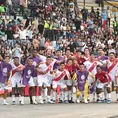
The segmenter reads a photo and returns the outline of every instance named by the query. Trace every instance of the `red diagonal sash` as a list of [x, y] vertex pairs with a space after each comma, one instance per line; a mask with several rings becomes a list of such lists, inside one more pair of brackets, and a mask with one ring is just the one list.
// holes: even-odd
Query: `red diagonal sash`
[[60, 76], [54, 79], [53, 80], [53, 81], [57, 81], [61, 80], [61, 79], [66, 73], [66, 71], [63, 71], [60, 75]]
[[89, 69], [89, 72], [93, 72], [92, 71], [95, 67], [97, 65], [97, 61], [96, 63], [95, 61]]
[[116, 65], [118, 61], [117, 59], [116, 61], [114, 61], [110, 67], [108, 69], [108, 73], [110, 73], [110, 72]]
[[[52, 66], [53, 65], [49, 65], [47, 69], [46, 68], [46, 73], [47, 73], [51, 70]], [[40, 72], [37, 74], [40, 75]]]
[[16, 73], [18, 68], [20, 69], [22, 66], [20, 64], [16, 69], [12, 70], [12, 71], [11, 77]]
[[49, 65], [47, 69], [46, 68], [46, 73], [47, 73], [51, 70], [52, 66], [53, 65]]
[[17, 71], [15, 70], [17, 69], [13, 70], [12, 71], [11, 77], [13, 77], [13, 76]]

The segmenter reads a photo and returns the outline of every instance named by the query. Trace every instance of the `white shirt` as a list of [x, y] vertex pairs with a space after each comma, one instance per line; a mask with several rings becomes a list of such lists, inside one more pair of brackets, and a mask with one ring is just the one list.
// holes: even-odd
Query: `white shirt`
[[38, 70], [45, 71], [50, 67], [50, 69], [46, 74], [42, 75], [38, 75], [38, 78], [45, 78], [51, 80], [53, 79], [53, 75], [49, 72], [53, 71], [53, 66], [56, 61], [55, 59], [51, 64], [47, 66], [46, 63], [42, 64], [40, 64], [38, 68], [40, 69]]
[[68, 71], [67, 70], [59, 71], [58, 69], [56, 72], [56, 77], [54, 78], [57, 78], [65, 71], [65, 75], [57, 82], [63, 82], [66, 75], [67, 75], [67, 76], [69, 80], [70, 75]]
[[[15, 72], [11, 77], [11, 79], [14, 79], [21, 80], [22, 76], [22, 72]], [[19, 66], [15, 66], [15, 64], [13, 63], [11, 64], [12, 68], [12, 71], [20, 67], [20, 66], [24, 66], [21, 64]]]
[[[113, 81], [115, 80], [115, 76], [118, 69], [118, 61], [115, 66], [113, 68], [109, 73], [109, 74]], [[105, 60], [105, 61], [102, 62], [104, 63], [108, 63], [107, 65], [107, 69], [108, 68], [114, 63], [109, 60]]]
[[26, 29], [22, 31], [21, 30], [19, 31], [20, 39], [26, 39], [27, 34], [27, 30]]

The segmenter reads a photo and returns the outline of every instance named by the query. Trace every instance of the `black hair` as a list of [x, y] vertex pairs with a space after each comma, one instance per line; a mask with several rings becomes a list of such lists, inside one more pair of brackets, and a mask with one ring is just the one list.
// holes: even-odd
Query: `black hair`
[[84, 67], [84, 64], [82, 63], [78, 64], [81, 66], [82, 64]]
[[109, 55], [111, 54], [116, 55], [114, 52], [110, 52]]
[[98, 68], [102, 69], [103, 68], [99, 65], [97, 65], [96, 68]]
[[99, 47], [98, 50], [100, 49], [104, 50], [103, 49], [102, 47]]
[[33, 60], [33, 58], [31, 57], [29, 57], [28, 60]]
[[84, 50], [84, 52], [87, 48], [88, 50], [90, 49], [86, 47]]
[[19, 57], [15, 57], [12, 59], [19, 59]]
[[65, 63], [63, 62], [61, 62], [60, 65], [64, 64], [65, 66]]
[[68, 60], [67, 58], [67, 63], [70, 61], [74, 61], [72, 60], [74, 59], [70, 58]]
[[78, 49], [76, 52], [78, 52], [82, 53], [82, 51]]
[[47, 56], [47, 58], [52, 58], [52, 56]]
[[10, 56], [9, 55], [5, 55], [4, 58], [9, 57], [10, 59]]
[[61, 50], [57, 50], [56, 52], [61, 52]]

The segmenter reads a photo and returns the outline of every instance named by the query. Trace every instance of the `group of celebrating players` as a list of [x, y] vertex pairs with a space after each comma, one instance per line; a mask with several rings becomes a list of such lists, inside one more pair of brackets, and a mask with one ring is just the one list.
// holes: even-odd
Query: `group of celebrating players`
[[45, 56], [38, 54], [37, 50], [32, 50], [32, 52], [31, 56], [27, 58], [24, 65], [20, 63], [20, 58], [18, 57], [13, 57], [12, 60], [10, 56], [5, 56], [4, 58], [0, 57], [0, 90], [4, 90], [3, 97], [3, 104], [6, 105], [8, 104], [6, 100], [8, 93], [9, 87], [11, 84], [12, 90], [12, 104], [16, 104], [15, 97], [15, 89], [17, 85], [17, 87], [19, 91], [19, 104], [24, 105], [24, 101], [26, 88], [27, 88], [29, 95], [30, 100], [30, 104], [58, 103], [74, 103], [73, 90], [74, 92], [73, 88], [76, 88], [76, 102], [78, 103], [82, 102], [87, 103], [89, 103], [89, 97], [91, 93], [93, 96], [93, 100], [97, 102], [104, 102], [111, 103], [111, 92], [115, 90], [116, 90], [116, 101], [118, 104], [118, 60], [115, 55], [115, 54], [111, 52], [108, 56], [105, 56], [102, 48], [98, 48], [98, 56], [96, 56], [92, 53], [89, 53], [89, 49], [85, 48], [83, 53], [79, 50], [77, 50], [75, 54], [71, 54], [70, 50], [66, 50], [66, 54], [63, 56], [60, 50], [57, 50], [55, 55], [53, 55], [51, 50], [47, 48]]

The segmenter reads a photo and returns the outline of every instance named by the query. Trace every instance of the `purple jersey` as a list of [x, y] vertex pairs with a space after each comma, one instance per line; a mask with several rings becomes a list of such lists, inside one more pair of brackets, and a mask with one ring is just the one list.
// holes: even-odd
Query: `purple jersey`
[[[100, 59], [101, 61], [108, 60], [108, 56], [101, 56]], [[103, 70], [106, 71], [107, 71], [107, 67], [104, 67]], [[99, 56], [95, 57], [98, 58], [99, 58]]]
[[[62, 57], [56, 57], [55, 59], [58, 61], [63, 61], [65, 59]], [[53, 69], [58, 69], [59, 65], [59, 64], [55, 62]]]
[[[100, 60], [105, 61], [103, 60], [108, 60], [108, 56], [100, 56]], [[99, 58], [99, 56], [94, 57], [97, 58]]]
[[88, 75], [89, 73], [90, 72], [86, 71], [81, 72], [83, 71], [77, 71], [76, 75], [77, 73], [77, 77], [78, 89], [81, 91], [85, 90], [84, 89], [85, 84], [87, 79], [88, 79]]
[[35, 70], [35, 67], [33, 65], [31, 66], [26, 65], [24, 69], [23, 73], [22, 77], [23, 75], [23, 83], [24, 85], [28, 85], [28, 83], [31, 77], [33, 77], [33, 74]]
[[[36, 57], [28, 57], [33, 59], [33, 65], [36, 66], [37, 66], [37, 63], [38, 65], [41, 61], [41, 60], [38, 56]], [[37, 71], [35, 70], [33, 74], [33, 77], [37, 77]]]
[[8, 63], [8, 64], [4, 62], [1, 62], [0, 65], [0, 82], [3, 83], [8, 79], [10, 71], [12, 70], [12, 66]]

